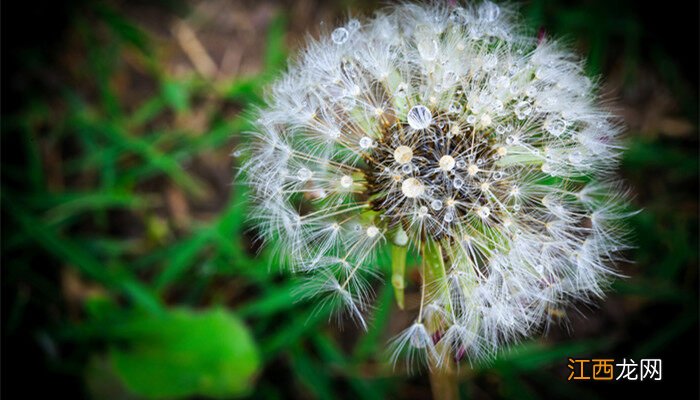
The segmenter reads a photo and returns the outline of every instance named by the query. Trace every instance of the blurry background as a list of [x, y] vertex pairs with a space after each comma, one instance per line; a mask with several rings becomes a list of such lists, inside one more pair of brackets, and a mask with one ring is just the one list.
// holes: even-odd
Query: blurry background
[[[31, 0], [2, 5], [2, 397], [29, 398], [47, 393], [74, 398], [206, 397], [295, 398], [427, 398], [430, 394], [428, 378], [388, 366], [384, 349], [388, 339], [403, 328], [414, 311], [400, 312], [394, 304], [392, 291], [378, 288], [373, 322], [365, 335], [348, 322], [340, 329], [325, 309], [294, 299], [294, 279], [270, 263], [269, 253], [256, 247], [246, 221], [246, 191], [233, 183], [237, 159], [231, 156], [248, 124], [245, 117], [260, 101], [265, 86], [284, 69], [286, 58], [303, 44], [305, 32], [326, 32], [346, 14], [368, 15], [379, 6], [371, 2], [175, 0], [145, 1], [67, 1]], [[550, 330], [544, 338], [519, 344], [490, 364], [461, 369], [463, 398], [619, 398], [636, 394], [698, 396], [698, 3], [650, 4], [630, 0], [530, 1], [521, 4], [526, 23], [532, 30], [563, 38], [588, 59], [587, 73], [604, 75], [603, 95], [622, 116], [629, 130], [621, 173], [635, 192], [634, 206], [643, 211], [632, 219], [637, 248], [627, 254], [636, 263], [620, 266], [630, 278], [618, 281], [608, 299], [597, 307], [569, 311], [570, 326]], [[567, 358], [662, 358], [663, 382], [568, 382]]]

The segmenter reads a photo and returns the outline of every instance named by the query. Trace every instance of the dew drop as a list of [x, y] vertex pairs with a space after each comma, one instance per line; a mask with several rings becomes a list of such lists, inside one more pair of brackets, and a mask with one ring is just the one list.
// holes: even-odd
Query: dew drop
[[348, 39], [349, 38], [349, 34], [348, 30], [342, 27], [339, 27], [332, 32], [331, 37], [332, 41], [337, 44], [341, 44], [345, 43]]
[[340, 180], [341, 186], [344, 188], [349, 188], [351, 187], [353, 183], [353, 179], [352, 177], [348, 175], [344, 175]]
[[559, 136], [565, 131], [566, 127], [566, 123], [563, 119], [557, 118], [552, 118], [545, 121], [544, 127], [548, 132], [554, 136]]
[[369, 149], [372, 145], [372, 139], [366, 136], [365, 136], [360, 139], [359, 144], [362, 149]]
[[422, 217], [426, 216], [428, 212], [428, 208], [425, 206], [420, 206], [418, 210], [418, 214], [421, 218]]
[[483, 58], [483, 62], [482, 67], [485, 71], [488, 71], [494, 68], [495, 68], [498, 63], [498, 60], [496, 56], [492, 54], [488, 54]]
[[514, 111], [516, 115], [516, 116], [519, 120], [523, 120], [525, 119], [530, 115], [532, 111], [532, 107], [530, 103], [525, 101], [521, 101], [515, 106]]
[[307, 181], [311, 178], [312, 174], [312, 171], [304, 167], [303, 167], [298, 170], [297, 175], [298, 179], [303, 182]]
[[463, 187], [464, 183], [464, 181], [460, 178], [458, 177], [453, 180], [453, 186], [455, 189], [459, 189]]
[[500, 7], [492, 2], [488, 1], [482, 3], [479, 8], [478, 13], [479, 17], [483, 19], [487, 22], [492, 22], [496, 20], [500, 15]]
[[568, 158], [569, 158], [570, 162], [577, 165], [581, 163], [583, 159], [582, 153], [579, 151], [577, 150], [570, 154]]
[[412, 107], [409, 111], [407, 116], [407, 120], [410, 126], [415, 129], [418, 130], [427, 128], [432, 122], [432, 114], [430, 110], [426, 107], [422, 105], [417, 105]]
[[454, 102], [452, 102], [448, 108], [448, 111], [453, 114], [458, 114], [462, 112], [463, 111], [463, 107], [462, 104], [456, 101]]
[[406, 91], [407, 93], [408, 86], [405, 82], [401, 82], [397, 87], [396, 94], [397, 97], [401, 97], [402, 98], [406, 96]]
[[443, 205], [442, 201], [440, 200], [433, 200], [430, 205], [433, 210], [438, 211], [442, 209]]
[[483, 219], [488, 218], [491, 212], [489, 208], [485, 206], [483, 206], [479, 208], [477, 212], [478, 216], [482, 218]]
[[394, 238], [394, 244], [395, 244], [399, 246], [405, 246], [408, 244], [409, 238], [406, 232], [402, 229], [400, 229], [396, 234]]
[[432, 39], [423, 39], [418, 41], [417, 48], [422, 58], [427, 61], [432, 61], [436, 59], [438, 50], [438, 45], [436, 40]]
[[412, 169], [412, 168], [411, 164], [405, 164], [401, 167], [401, 171], [405, 174], [407, 174], [411, 173]]
[[454, 220], [454, 214], [450, 212], [449, 212], [445, 214], [444, 218], [443, 218], [445, 222], [450, 223]]
[[468, 124], [472, 124], [473, 125], [476, 121], [476, 116], [472, 115], [468, 115], [470, 116], [467, 116], [466, 121]]
[[372, 238], [378, 235], [379, 233], [379, 229], [375, 226], [371, 226], [367, 228], [366, 233], [368, 237]]
[[360, 28], [360, 23], [357, 19], [353, 19], [349, 21], [347, 25], [349, 29], [354, 31]]
[[451, 21], [456, 24], [464, 24], [467, 22], [465, 17], [464, 14], [464, 9], [461, 7], [456, 7], [456, 8], [452, 10], [449, 16], [450, 21]]

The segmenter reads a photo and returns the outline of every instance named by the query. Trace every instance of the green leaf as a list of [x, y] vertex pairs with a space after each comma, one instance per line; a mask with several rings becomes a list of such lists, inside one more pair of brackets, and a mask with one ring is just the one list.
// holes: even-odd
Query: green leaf
[[187, 88], [182, 82], [174, 81], [165, 81], [162, 85], [162, 93], [165, 100], [173, 109], [179, 113], [185, 112], [188, 108], [188, 100], [189, 96]]
[[195, 396], [226, 397], [245, 395], [251, 391], [260, 366], [259, 352], [247, 328], [238, 318], [222, 309], [201, 313], [181, 309], [170, 312], [159, 317], [138, 317], [116, 329], [118, 337], [125, 339], [127, 346], [123, 348], [114, 347], [110, 354], [114, 369], [125, 385], [136, 394], [150, 398], [174, 398]]

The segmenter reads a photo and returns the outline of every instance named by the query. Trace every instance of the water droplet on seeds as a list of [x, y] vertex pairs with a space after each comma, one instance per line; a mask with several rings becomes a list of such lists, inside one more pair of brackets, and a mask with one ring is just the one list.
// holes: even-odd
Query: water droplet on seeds
[[354, 30], [352, 31], [359, 29], [360, 27], [360, 23], [357, 19], [353, 19], [349, 21], [347, 25], [349, 29]]
[[455, 189], [459, 189], [463, 186], [464, 182], [461, 178], [455, 178], [453, 181], [453, 186]]
[[409, 238], [406, 232], [402, 229], [400, 229], [396, 234], [394, 238], [394, 244], [395, 244], [399, 246], [405, 246], [408, 244]]
[[346, 42], [349, 37], [349, 34], [348, 30], [342, 27], [339, 27], [332, 32], [331, 37], [332, 41], [337, 44], [342, 44]]
[[453, 221], [454, 217], [454, 214], [450, 212], [449, 212], [445, 214], [444, 218], [443, 218], [445, 222], [449, 223]]
[[468, 117], [467, 115], [466, 122], [469, 124], [474, 124], [476, 121], [476, 116], [473, 115], [469, 115]]
[[479, 17], [483, 19], [488, 22], [492, 22], [496, 20], [500, 15], [500, 7], [492, 2], [488, 1], [482, 3], [478, 11]]
[[443, 204], [441, 200], [433, 200], [430, 205], [433, 210], [438, 211], [442, 209]]
[[297, 175], [298, 179], [303, 182], [304, 182], [310, 179], [312, 175], [312, 171], [304, 167], [303, 167], [298, 170]]
[[582, 162], [583, 158], [582, 154], [580, 151], [576, 150], [571, 154], [569, 156], [569, 160], [574, 164], [579, 164]]
[[477, 214], [482, 218], [487, 218], [490, 214], [490, 210], [488, 207], [484, 206], [483, 206], [478, 209]]
[[460, 169], [461, 169], [465, 168], [466, 164], [467, 163], [463, 160], [458, 160], [456, 163], [456, 167]]
[[423, 216], [427, 215], [428, 211], [428, 208], [425, 206], [420, 206], [418, 210], [418, 212], [419, 216], [423, 217]]
[[349, 188], [351, 187], [353, 183], [353, 179], [352, 177], [348, 175], [344, 175], [341, 179], [340, 182], [342, 187], [345, 188]]
[[372, 145], [372, 139], [366, 136], [360, 139], [359, 144], [362, 149], [369, 149]]
[[454, 102], [452, 102], [448, 108], [448, 110], [450, 113], [457, 114], [461, 113], [463, 111], [463, 107], [462, 104], [456, 101]]
[[396, 94], [396, 96], [401, 97], [405, 97], [407, 92], [408, 86], [405, 82], [401, 82], [397, 87]]
[[511, 83], [509, 78], [505, 76], [501, 76], [497, 79], [496, 84], [497, 86], [501, 88], [507, 88], [509, 87]]
[[521, 101], [516, 105], [514, 110], [517, 118], [520, 120], [524, 120], [525, 119], [530, 115], [532, 111], [532, 107], [530, 103], [525, 101]]
[[525, 91], [525, 95], [529, 97], [533, 97], [537, 94], [537, 90], [535, 86], [529, 86]]
[[496, 133], [500, 135], [504, 134], [506, 131], [506, 127], [503, 125], [499, 124], [496, 128]]
[[496, 56], [492, 54], [487, 54], [483, 59], [483, 63], [482, 68], [487, 71], [488, 71], [496, 67], [498, 60]]
[[451, 21], [456, 24], [462, 24], [466, 23], [466, 19], [464, 16], [464, 9], [461, 7], [456, 7], [456, 8], [452, 10], [449, 17], [450, 21]]
[[371, 226], [367, 228], [366, 233], [368, 237], [372, 238], [378, 235], [379, 233], [379, 229], [375, 226]]
[[424, 39], [419, 40], [417, 44], [417, 48], [422, 58], [427, 61], [432, 61], [436, 59], [438, 50], [438, 45], [436, 39]]
[[546, 120], [544, 126], [547, 131], [551, 134], [555, 136], [559, 136], [565, 131], [566, 127], [566, 123], [563, 119], [557, 118], [553, 118], [555, 119], [550, 119]]
[[401, 167], [401, 171], [405, 174], [409, 174], [412, 170], [412, 166], [410, 164], [406, 164]]
[[407, 117], [408, 122], [411, 127], [418, 130], [427, 128], [432, 122], [432, 114], [430, 110], [426, 107], [422, 105], [416, 105], [409, 110]]

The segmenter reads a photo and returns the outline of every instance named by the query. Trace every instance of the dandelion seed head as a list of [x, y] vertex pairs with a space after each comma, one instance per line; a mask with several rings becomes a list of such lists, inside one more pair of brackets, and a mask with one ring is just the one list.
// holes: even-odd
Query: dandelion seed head
[[251, 136], [243, 171], [253, 197], [253, 216], [262, 237], [275, 242], [279, 254], [293, 270], [308, 275], [310, 282], [304, 290], [320, 297], [329, 296], [364, 328], [375, 281], [380, 279], [376, 256], [385, 246], [400, 246], [423, 257], [427, 245], [440, 249], [444, 279], [424, 285], [422, 299], [413, 324], [396, 338], [394, 357], [408, 350], [409, 358], [474, 359], [490, 356], [500, 347], [536, 333], [553, 318], [548, 310], [563, 310], [569, 303], [600, 298], [614, 275], [613, 265], [627, 245], [625, 192], [613, 178], [622, 148], [618, 138], [622, 129], [596, 93], [596, 84], [584, 75], [581, 60], [556, 41], [528, 36], [512, 8], [487, 1], [468, 5], [424, 5], [405, 3], [381, 10], [368, 20], [353, 19], [316, 40], [311, 40], [270, 89]]

